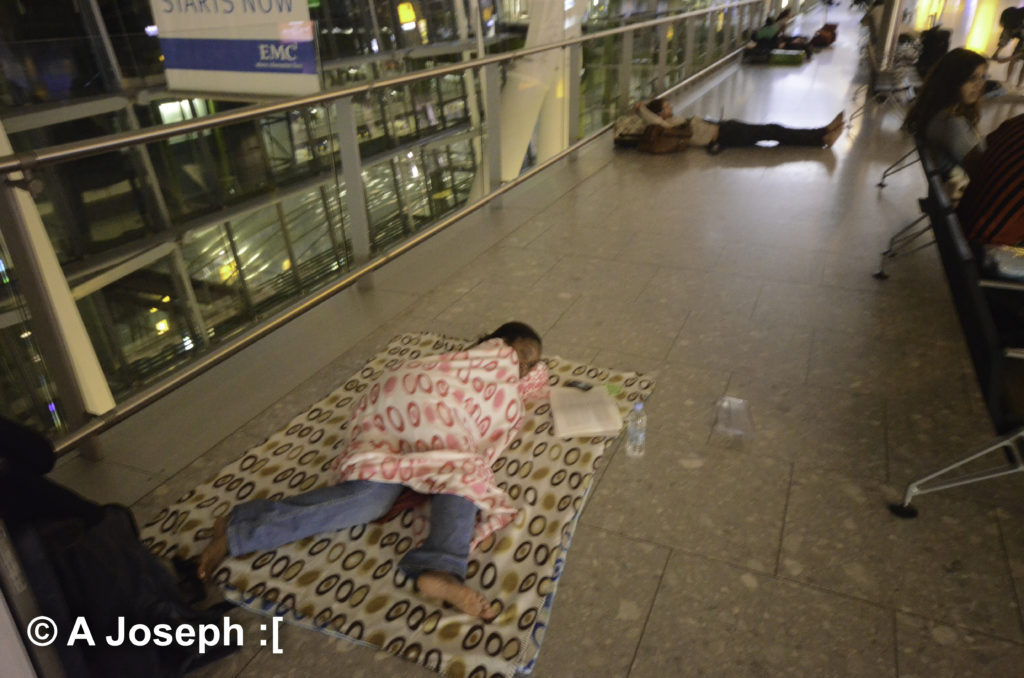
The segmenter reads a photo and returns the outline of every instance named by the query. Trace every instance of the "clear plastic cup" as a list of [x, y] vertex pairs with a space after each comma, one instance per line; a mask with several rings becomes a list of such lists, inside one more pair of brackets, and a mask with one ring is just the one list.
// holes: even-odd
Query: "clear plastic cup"
[[723, 396], [716, 402], [713, 428], [713, 432], [724, 436], [732, 440], [745, 441], [753, 436], [753, 427], [749, 404], [746, 400], [730, 396]]

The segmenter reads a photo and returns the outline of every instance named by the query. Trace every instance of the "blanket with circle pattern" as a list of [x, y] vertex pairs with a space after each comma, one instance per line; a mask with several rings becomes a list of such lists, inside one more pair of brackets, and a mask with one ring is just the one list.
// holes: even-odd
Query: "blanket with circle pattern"
[[[470, 556], [466, 584], [485, 594], [498, 614], [488, 625], [418, 594], [395, 565], [414, 544], [415, 509], [406, 510], [389, 521], [309, 537], [280, 548], [226, 561], [215, 577], [230, 601], [259, 612], [281, 616], [290, 622], [373, 646], [454, 678], [506, 676], [530, 672], [536, 660], [576, 523], [612, 438], [560, 439], [554, 434], [547, 400], [533, 403], [524, 420], [521, 434], [493, 464], [495, 479], [519, 510], [513, 523], [481, 542]], [[293, 419], [289, 424], [149, 520], [141, 530], [144, 541], [158, 556], [190, 558], [199, 554], [208, 543], [212, 521], [248, 498], [278, 498], [326, 485], [350, 407], [389, 363], [464, 349], [472, 342], [426, 333], [399, 335], [358, 373]], [[552, 389], [573, 378], [608, 388], [624, 417], [635, 401], [645, 399], [654, 387], [652, 376], [604, 369], [554, 356], [546, 358]]]

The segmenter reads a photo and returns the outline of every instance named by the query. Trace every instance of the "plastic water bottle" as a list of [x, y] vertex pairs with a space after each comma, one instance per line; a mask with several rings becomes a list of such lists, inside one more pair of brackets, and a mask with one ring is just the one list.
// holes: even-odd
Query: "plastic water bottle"
[[630, 457], [640, 457], [644, 455], [646, 432], [647, 416], [643, 409], [643, 403], [639, 402], [634, 405], [634, 409], [627, 415], [626, 422], [626, 454]]

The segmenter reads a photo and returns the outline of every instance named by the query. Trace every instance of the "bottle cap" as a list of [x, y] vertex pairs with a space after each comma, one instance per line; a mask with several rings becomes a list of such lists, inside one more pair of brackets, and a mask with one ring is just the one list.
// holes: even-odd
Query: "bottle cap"
[[638, 410], [638, 411], [643, 409], [643, 403], [641, 402], [637, 402], [634, 406], [634, 410]]

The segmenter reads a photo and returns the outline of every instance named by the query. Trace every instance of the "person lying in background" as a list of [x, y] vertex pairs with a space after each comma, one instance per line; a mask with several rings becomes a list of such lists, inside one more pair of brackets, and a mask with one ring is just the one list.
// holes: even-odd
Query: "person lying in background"
[[684, 150], [691, 145], [706, 147], [712, 155], [728, 148], [755, 146], [764, 141], [785, 145], [830, 148], [840, 136], [844, 122], [844, 113], [840, 112], [824, 127], [806, 129], [792, 128], [777, 124], [753, 124], [731, 119], [714, 122], [695, 117], [683, 118], [674, 116], [671, 104], [661, 97], [650, 101], [638, 103], [630, 114], [621, 117], [615, 123], [615, 144], [626, 147], [635, 147], [646, 153], [666, 153]]

